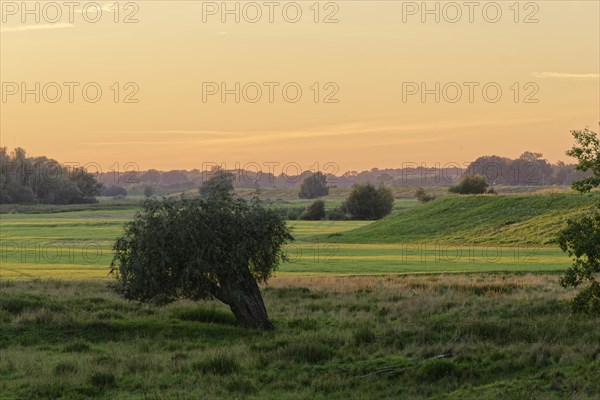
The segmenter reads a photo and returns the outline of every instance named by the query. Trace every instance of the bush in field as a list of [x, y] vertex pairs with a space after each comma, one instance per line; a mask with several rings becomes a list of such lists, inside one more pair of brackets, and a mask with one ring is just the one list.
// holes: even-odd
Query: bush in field
[[325, 202], [322, 200], [317, 200], [310, 204], [307, 208], [302, 215], [300, 219], [307, 220], [321, 220], [326, 217], [325, 206]]
[[415, 192], [415, 196], [419, 202], [424, 203], [431, 201], [435, 199], [435, 196], [429, 195], [426, 192], [422, 187], [418, 187]]
[[449, 193], [462, 194], [482, 194], [486, 192], [488, 185], [484, 177], [480, 175], [465, 175], [460, 182], [456, 185], [449, 188]]
[[118, 281], [117, 290], [126, 299], [163, 304], [182, 298], [195, 300], [213, 297], [228, 305], [241, 326], [254, 328], [273, 329], [259, 290], [258, 283], [267, 281], [280, 262], [286, 259], [282, 246], [292, 238], [284, 220], [274, 211], [266, 208], [256, 199], [249, 201], [235, 197], [229, 191], [214, 190], [206, 198], [184, 199], [148, 199], [132, 221], [126, 225], [124, 234], [118, 238], [114, 246], [115, 255], [111, 265]]
[[[600, 314], [600, 283], [596, 280], [600, 270], [600, 203], [590, 214], [568, 220], [567, 225], [559, 234], [559, 242], [561, 249], [574, 259], [574, 263], [566, 272], [560, 281], [563, 287], [577, 287], [583, 284], [587, 286], [574, 299], [572, 304], [574, 311], [585, 311]], [[573, 188], [580, 192], [588, 192], [593, 188], [600, 186], [600, 140], [597, 133], [591, 131], [587, 129], [571, 132], [577, 143], [571, 150], [567, 151], [567, 155], [577, 158], [579, 162], [576, 169], [584, 172], [591, 171], [593, 176], [573, 183]]]
[[325, 196], [329, 194], [329, 188], [327, 185], [327, 181], [326, 177], [323, 173], [319, 171], [308, 177], [302, 182], [300, 187], [299, 198], [304, 199], [314, 199], [320, 197]]
[[345, 207], [353, 219], [360, 220], [374, 220], [382, 218], [387, 215], [392, 211], [393, 207], [394, 198], [392, 190], [382, 184], [377, 189], [371, 183], [353, 185], [351, 192], [345, 203]]

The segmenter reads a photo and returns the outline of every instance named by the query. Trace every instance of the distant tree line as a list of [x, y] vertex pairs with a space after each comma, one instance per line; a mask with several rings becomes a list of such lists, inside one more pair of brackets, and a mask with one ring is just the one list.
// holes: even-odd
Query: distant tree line
[[[590, 176], [589, 172], [577, 170], [574, 164], [566, 164], [561, 161], [551, 165], [540, 153], [526, 152], [516, 159], [496, 156], [481, 156], [465, 168], [455, 163], [429, 166], [419, 163], [402, 163], [402, 168], [379, 169], [375, 168], [363, 172], [351, 171], [338, 175], [317, 171], [298, 171], [289, 167], [285, 173], [274, 173], [273, 170], [256, 168], [252, 171], [238, 168], [230, 171], [234, 188], [298, 188], [300, 198], [317, 198], [327, 195], [330, 188], [369, 184], [384, 185], [389, 187], [412, 186], [424, 187], [457, 185], [465, 175], [481, 175], [492, 188], [497, 185], [510, 186], [566, 186]], [[188, 190], [199, 187], [210, 179], [220, 169], [206, 170], [181, 170], [159, 171], [155, 169], [140, 171], [132, 167], [117, 174], [112, 170], [89, 175], [83, 168], [69, 169], [46, 157], [27, 157], [25, 151], [20, 148], [9, 154], [6, 148], [1, 148], [2, 175], [0, 185], [0, 203], [51, 203], [60, 204], [94, 202], [97, 195], [114, 197], [123, 196], [132, 191], [141, 191], [149, 198], [158, 191]], [[341, 217], [341, 209], [337, 216]]]
[[490, 185], [519, 186], [533, 186], [570, 185], [575, 181], [586, 178], [590, 174], [583, 171], [577, 170], [575, 164], [566, 164], [561, 161], [555, 164], [551, 164], [545, 159], [541, 153], [537, 153], [526, 151], [519, 158], [515, 159], [496, 156], [488, 156], [480, 157], [470, 164], [465, 174], [472, 176], [477, 175], [483, 176]]
[[[365, 184], [370, 182], [376, 185], [383, 184], [393, 187], [408, 186], [424, 187], [457, 185], [465, 174], [483, 176], [489, 185], [520, 186], [569, 186], [575, 181], [588, 177], [589, 173], [575, 169], [575, 164], [567, 164], [561, 161], [553, 164], [544, 159], [542, 154], [528, 151], [516, 159], [493, 155], [480, 157], [466, 166], [453, 163], [427, 165], [423, 163], [401, 163], [403, 167], [383, 169], [375, 168], [359, 172], [351, 171], [338, 175], [324, 171], [304, 171], [293, 173], [294, 169], [289, 169], [287, 173], [274, 173], [266, 167], [261, 171], [259, 167], [254, 170], [236, 169], [226, 170], [232, 174], [234, 188], [300, 188], [301, 198], [316, 198], [327, 195], [319, 191], [323, 187], [322, 183], [326, 181], [328, 187], [350, 187], [356, 184]], [[163, 190], [187, 190], [199, 187], [213, 176], [219, 168], [211, 170], [180, 170], [160, 171], [153, 169], [142, 171], [133, 170], [121, 173], [116, 179], [113, 171], [97, 174], [98, 179], [106, 185], [114, 184], [133, 190], [137, 189], [142, 190], [147, 186]], [[298, 187], [305, 181], [305, 187]], [[307, 177], [313, 180], [306, 181]]]
[[0, 204], [7, 204], [15, 203], [26, 204], [42, 203], [47, 204], [71, 204], [96, 202], [96, 196], [100, 194], [102, 184], [96, 180], [95, 176], [87, 172], [82, 168], [69, 168], [62, 166], [56, 161], [43, 156], [37, 157], [28, 157], [25, 150], [21, 148], [17, 148], [10, 154], [6, 147], [0, 147]]

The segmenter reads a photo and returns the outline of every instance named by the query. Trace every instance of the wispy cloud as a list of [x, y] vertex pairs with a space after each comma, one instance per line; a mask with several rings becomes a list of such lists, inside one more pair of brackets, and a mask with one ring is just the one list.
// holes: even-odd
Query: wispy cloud
[[562, 79], [585, 80], [591, 80], [600, 78], [600, 74], [588, 73], [574, 73], [552, 72], [534, 72], [532, 75], [537, 78]]
[[55, 24], [46, 24], [28, 25], [12, 27], [4, 27], [0, 28], [0, 32], [4, 33], [7, 32], [18, 32], [25, 31], [42, 30], [55, 29], [70, 28], [75, 26], [74, 24], [66, 23], [57, 23]]
[[[111, 138], [104, 141], [82, 142], [81, 145], [104, 145], [108, 146], [121, 145], [154, 145], [158, 146], [171, 145], [235, 146], [260, 145], [276, 142], [288, 142], [292, 140], [298, 140], [310, 143], [312, 139], [322, 139], [337, 140], [342, 136], [347, 143], [356, 143], [366, 136], [378, 137], [378, 141], [372, 145], [377, 146], [385, 143], [390, 145], [424, 143], [447, 141], [458, 135], [465, 134], [465, 130], [481, 128], [488, 126], [538, 122], [540, 120], [528, 119], [527, 120], [501, 121], [446, 121], [442, 123], [426, 123], [410, 124], [386, 123], [382, 120], [377, 125], [372, 122], [349, 122], [337, 124], [324, 125], [281, 131], [226, 131], [204, 130], [130, 130], [102, 131], [102, 136]], [[423, 138], [423, 132], [437, 133], [432, 137]]]

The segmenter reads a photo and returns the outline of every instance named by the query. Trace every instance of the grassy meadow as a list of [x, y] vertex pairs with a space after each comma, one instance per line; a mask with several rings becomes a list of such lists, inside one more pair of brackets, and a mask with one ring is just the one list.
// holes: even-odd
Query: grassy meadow
[[[498, 196], [447, 196], [422, 206], [412, 199], [397, 200], [406, 210], [398, 210], [390, 217], [376, 222], [364, 221], [290, 221], [296, 240], [287, 247], [290, 262], [281, 265], [278, 274], [319, 275], [410, 273], [532, 271], [561, 271], [569, 260], [552, 242], [556, 227], [564, 223], [568, 217], [583, 212], [596, 201], [596, 196], [561, 195]], [[92, 205], [90, 209], [74, 210], [68, 208], [37, 213], [21, 213], [0, 214], [0, 237], [2, 244], [0, 251], [0, 277], [25, 279], [40, 278], [107, 279], [114, 240], [121, 233], [123, 224], [133, 217], [136, 208], [122, 205], [115, 207]]]
[[210, 301], [198, 303], [183, 301], [161, 308], [125, 301], [115, 296], [105, 281], [49, 280], [0, 280], [0, 399], [339, 399], [540, 399], [597, 399], [600, 388], [600, 317], [570, 315], [567, 301], [571, 294], [559, 287], [556, 275], [526, 274], [450, 274], [331, 277], [277, 277], [262, 292], [276, 331], [262, 332], [239, 328], [224, 304]]
[[[559, 275], [571, 262], [553, 243], [555, 233], [568, 217], [585, 212], [599, 197], [552, 193], [498, 196], [447, 196], [423, 205], [409, 198], [397, 200], [393, 215], [381, 221], [289, 221], [296, 239], [286, 250], [291, 262], [284, 263], [262, 291], [275, 332], [260, 332], [239, 328], [227, 306], [215, 301], [181, 301], [161, 308], [122, 300], [112, 291], [109, 270], [112, 244], [139, 204], [131, 199], [102, 199], [99, 204], [75, 206], [25, 206], [0, 213], [0, 400], [43, 399], [525, 399], [597, 399], [600, 392], [600, 317], [571, 315], [568, 302], [574, 293], [559, 286]], [[273, 208], [307, 206], [310, 201], [287, 198], [283, 192], [268, 199]], [[338, 205], [335, 193], [327, 207]]]

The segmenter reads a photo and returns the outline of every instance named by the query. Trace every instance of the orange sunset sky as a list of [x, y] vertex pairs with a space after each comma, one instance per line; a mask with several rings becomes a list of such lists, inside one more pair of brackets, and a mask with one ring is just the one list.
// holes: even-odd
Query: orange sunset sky
[[[265, 3], [227, 2], [229, 9], [240, 8], [239, 23], [233, 14], [222, 14], [222, 2], [149, 1], [102, 3], [101, 18], [93, 24], [95, 10], [84, 2], [70, 10], [60, 1], [61, 19], [47, 2], [39, 2], [40, 16], [24, 14], [20, 2], [2, 1], [0, 68], [2, 95], [0, 122], [2, 146], [23, 147], [32, 155], [46, 155], [62, 162], [97, 163], [106, 168], [115, 163], [135, 162], [141, 169], [200, 169], [203, 162], [235, 163], [296, 162], [307, 168], [314, 163], [335, 162], [341, 171], [402, 166], [402, 162], [463, 163], [488, 154], [516, 157], [526, 150], [542, 152], [550, 161], [569, 160], [563, 153], [573, 144], [569, 130], [587, 127], [597, 131], [600, 118], [600, 9], [598, 1], [478, 2], [471, 15], [462, 2], [427, 2], [429, 7], [440, 14], [422, 15], [421, 2], [381, 1], [295, 2], [275, 2], [271, 23]], [[240, 103], [229, 93], [223, 102], [219, 93], [209, 94], [223, 82], [231, 89], [240, 81]], [[90, 82], [103, 91], [96, 103], [83, 99], [82, 87]], [[297, 102], [286, 101], [281, 87], [293, 81], [290, 100], [297, 86], [303, 91]], [[439, 81], [440, 102], [432, 92], [422, 101], [420, 93], [410, 94], [408, 90], [434, 89]], [[488, 83], [488, 98], [493, 100], [497, 86], [503, 91], [496, 102], [486, 101], [482, 88]], [[272, 103], [265, 82], [274, 82]], [[40, 83], [40, 103], [35, 102], [36, 82]], [[73, 102], [65, 82], [73, 82]], [[256, 100], [256, 85], [262, 89], [262, 98]], [[465, 81], [473, 88], [472, 102]], [[22, 98], [22, 88], [33, 91]], [[56, 85], [63, 91], [57, 101]], [[457, 101], [457, 87], [463, 92]]]

